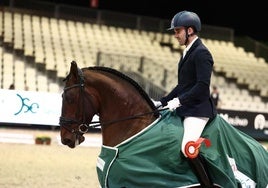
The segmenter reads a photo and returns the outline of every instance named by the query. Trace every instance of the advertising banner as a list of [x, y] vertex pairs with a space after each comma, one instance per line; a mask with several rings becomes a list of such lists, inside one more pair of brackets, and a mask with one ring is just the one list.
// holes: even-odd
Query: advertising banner
[[232, 125], [243, 132], [249, 135], [258, 140], [268, 140], [268, 113], [261, 113], [244, 111], [224, 110], [218, 110], [218, 113], [227, 121]]
[[56, 93], [36, 92], [20, 90], [10, 90], [0, 89], [0, 123], [7, 123], [30, 124], [50, 125], [59, 126], [59, 120], [61, 109], [61, 105], [62, 99], [60, 93]]

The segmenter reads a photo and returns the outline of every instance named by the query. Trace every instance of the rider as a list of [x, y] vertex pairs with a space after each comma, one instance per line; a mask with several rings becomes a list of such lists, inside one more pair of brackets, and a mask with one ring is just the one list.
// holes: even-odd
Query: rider
[[182, 153], [188, 160], [190, 165], [197, 176], [202, 187], [212, 187], [213, 184], [207, 171], [204, 162], [199, 154], [194, 158], [190, 158], [187, 154], [186, 144], [190, 142], [196, 142], [200, 137], [207, 123], [216, 116], [216, 109], [210, 97], [210, 84], [213, 66], [214, 62], [211, 54], [202, 42], [198, 35], [201, 30], [201, 22], [199, 17], [196, 13], [189, 11], [181, 11], [174, 16], [171, 22], [171, 27], [167, 30], [173, 30], [175, 38], [177, 39], [180, 45], [186, 47], [183, 52], [183, 54], [178, 64], [178, 83], [170, 93], [160, 99], [160, 101], [155, 101], [156, 107], [163, 106], [167, 106], [172, 111], [176, 110], [177, 115], [181, 117], [183, 121], [184, 131], [181, 148]]

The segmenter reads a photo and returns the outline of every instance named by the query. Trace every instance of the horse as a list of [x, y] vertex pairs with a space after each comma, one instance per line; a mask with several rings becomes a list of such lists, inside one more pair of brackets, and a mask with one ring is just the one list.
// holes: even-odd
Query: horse
[[[100, 126], [102, 141], [101, 150], [96, 163], [96, 169], [100, 186], [104, 188], [143, 187], [163, 188], [168, 187], [202, 187], [198, 179], [189, 165], [186, 158], [180, 152], [183, 129], [181, 118], [166, 108], [157, 109], [148, 94], [134, 80], [122, 73], [112, 68], [98, 66], [79, 68], [76, 62], [72, 60], [69, 73], [64, 80], [65, 84], [62, 95], [62, 106], [60, 120], [60, 134], [62, 144], [74, 149], [85, 140], [84, 134], [91, 128]], [[202, 134], [202, 138], [206, 138], [211, 144], [210, 146], [201, 143], [195, 147], [195, 151], [201, 154], [206, 162], [214, 187], [252, 187], [263, 188], [268, 186], [268, 168], [266, 164], [268, 160], [268, 152], [255, 140], [232, 126], [218, 114], [205, 128]], [[99, 115], [99, 121], [92, 121], [94, 115]]]

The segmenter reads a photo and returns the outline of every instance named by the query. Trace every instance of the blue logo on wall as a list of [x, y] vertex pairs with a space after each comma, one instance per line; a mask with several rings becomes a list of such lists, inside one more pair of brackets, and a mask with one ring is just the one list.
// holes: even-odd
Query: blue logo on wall
[[22, 111], [24, 107], [25, 110], [23, 112], [25, 113], [29, 112], [30, 113], [36, 113], [38, 108], [39, 108], [39, 107], [38, 103], [30, 103], [30, 102], [29, 98], [23, 98], [21, 95], [17, 94], [17, 96], [21, 99], [21, 103], [22, 103], [19, 111], [13, 115], [17, 115], [21, 113], [22, 113]]

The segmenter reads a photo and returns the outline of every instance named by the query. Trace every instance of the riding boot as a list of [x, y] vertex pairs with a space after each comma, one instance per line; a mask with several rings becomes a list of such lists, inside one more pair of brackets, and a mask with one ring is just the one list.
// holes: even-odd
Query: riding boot
[[195, 158], [188, 158], [188, 161], [193, 171], [196, 175], [200, 183], [202, 188], [211, 188], [213, 187], [213, 183], [209, 175], [209, 173], [206, 167], [205, 161], [201, 159], [201, 156], [199, 155]]

